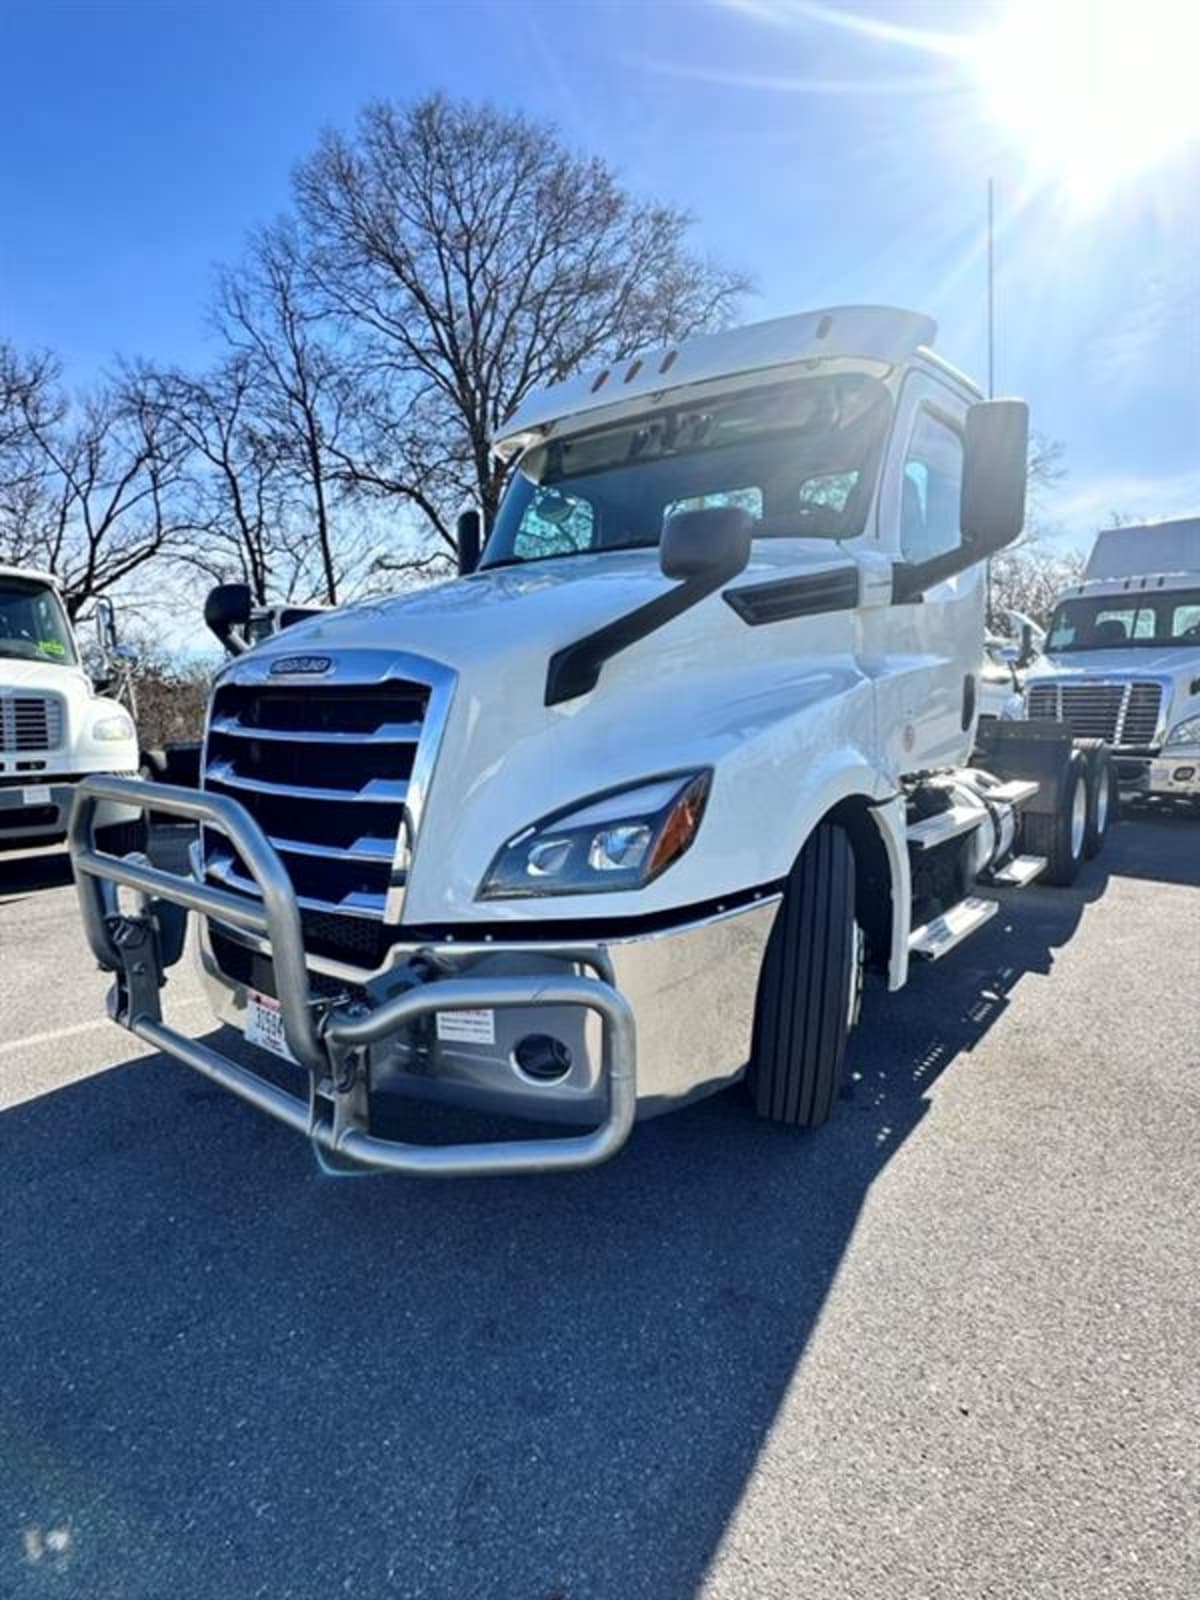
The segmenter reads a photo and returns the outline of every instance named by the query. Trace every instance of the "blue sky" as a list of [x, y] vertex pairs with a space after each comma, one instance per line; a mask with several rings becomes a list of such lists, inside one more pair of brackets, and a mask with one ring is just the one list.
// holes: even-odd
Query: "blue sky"
[[[0, 328], [23, 344], [49, 344], [86, 380], [119, 352], [158, 359], [204, 360], [204, 302], [215, 263], [236, 257], [244, 232], [287, 205], [289, 172], [323, 124], [347, 125], [372, 96], [398, 99], [440, 88], [551, 118], [570, 141], [615, 163], [631, 187], [692, 208], [700, 246], [747, 269], [761, 292], [747, 307], [748, 318], [853, 300], [896, 302], [929, 311], [940, 321], [939, 349], [981, 378], [985, 369], [983, 223], [987, 177], [997, 180], [997, 389], [1030, 398], [1036, 427], [1063, 441], [1070, 474], [1050, 509], [1079, 538], [1114, 510], [1151, 516], [1200, 509], [1200, 148], [1182, 137], [1149, 170], [1110, 183], [1084, 207], [1042, 171], [1046, 107], [1034, 130], [1013, 131], [1012, 96], [1020, 119], [1058, 79], [1023, 54], [1005, 71], [998, 48], [972, 52], [1017, 4], [7, 4], [0, 20]], [[1139, 62], [1101, 122], [1118, 157], [1155, 100], [1160, 61]], [[980, 85], [994, 57], [1010, 90], [1007, 123]], [[1147, 0], [1131, 13], [1153, 42], [1156, 16], [1185, 9]]]

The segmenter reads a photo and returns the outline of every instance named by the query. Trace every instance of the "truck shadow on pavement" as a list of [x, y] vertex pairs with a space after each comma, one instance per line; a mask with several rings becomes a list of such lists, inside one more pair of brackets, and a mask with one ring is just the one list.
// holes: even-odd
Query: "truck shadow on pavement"
[[11, 902], [41, 890], [61, 887], [72, 882], [72, 872], [69, 854], [65, 845], [53, 850], [9, 852], [0, 849], [0, 903]]
[[0, 1444], [0, 1591], [161, 1597], [387, 1595], [505, 1600], [679, 1600], [697, 1593], [803, 1355], [873, 1181], [929, 1110], [928, 1089], [947, 1062], [978, 1044], [1026, 973], [1046, 971], [1106, 878], [1095, 862], [1071, 892], [1030, 890], [1007, 904], [982, 935], [894, 998], [869, 993], [852, 1051], [853, 1075], [832, 1124], [811, 1136], [763, 1125], [734, 1093], [640, 1127], [614, 1163], [581, 1176], [445, 1183], [320, 1178], [302, 1142], [161, 1057], [131, 1061], [2, 1116], [6, 1280]]

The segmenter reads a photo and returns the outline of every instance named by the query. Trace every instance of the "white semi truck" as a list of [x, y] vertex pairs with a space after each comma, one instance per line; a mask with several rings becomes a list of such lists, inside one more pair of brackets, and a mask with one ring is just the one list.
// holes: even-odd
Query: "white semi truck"
[[[208, 717], [202, 792], [92, 779], [73, 816], [72, 845], [86, 931], [99, 963], [114, 974], [109, 1010], [124, 1027], [306, 1135], [324, 1165], [443, 1175], [587, 1167], [614, 1154], [636, 1120], [745, 1078], [760, 1114], [791, 1126], [817, 1126], [832, 1114], [865, 967], [899, 990], [915, 960], [939, 960], [997, 911], [993, 890], [1044, 879], [1067, 884], [1104, 838], [1107, 752], [1048, 723], [992, 722], [976, 748], [987, 556], [1019, 535], [1024, 516], [1027, 410], [1020, 401], [984, 402], [972, 383], [930, 350], [935, 324], [913, 312], [866, 306], [817, 311], [638, 354], [530, 397], [494, 440], [512, 478], [477, 570], [440, 587], [326, 613], [242, 653], [216, 679]], [[95, 809], [106, 800], [142, 803], [200, 824], [190, 878], [96, 848]], [[393, 1137], [378, 1110], [404, 1096], [537, 1124], [524, 1135], [433, 1146]], [[244, 1037], [237, 1046], [192, 1039], [164, 1021], [159, 996], [189, 913], [215, 1014]]]
[[[135, 724], [125, 705], [101, 692], [82, 667], [78, 642], [52, 575], [28, 568], [0, 567], [0, 849], [50, 844], [65, 837], [75, 788], [82, 777], [98, 772], [137, 776], [139, 765]], [[96, 823], [102, 844], [118, 851], [136, 848], [144, 832], [140, 807], [109, 799], [97, 808]]]
[[1057, 601], [1042, 656], [1028, 676], [1025, 703], [1030, 717], [1056, 719], [1077, 734], [1100, 737], [1112, 747], [1117, 780], [1122, 798], [1200, 802], [1200, 517], [1105, 529], [1097, 537], [1081, 583], [1067, 590]]

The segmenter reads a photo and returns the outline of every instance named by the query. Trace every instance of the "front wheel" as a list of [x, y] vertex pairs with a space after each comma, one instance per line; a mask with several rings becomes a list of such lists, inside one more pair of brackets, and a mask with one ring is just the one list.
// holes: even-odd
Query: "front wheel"
[[804, 847], [791, 872], [768, 944], [760, 977], [748, 1086], [759, 1116], [797, 1127], [817, 1127], [829, 1119], [841, 1080], [848, 1038], [859, 997], [861, 944], [855, 919], [855, 862], [849, 839], [842, 829], [829, 823], [820, 825]]

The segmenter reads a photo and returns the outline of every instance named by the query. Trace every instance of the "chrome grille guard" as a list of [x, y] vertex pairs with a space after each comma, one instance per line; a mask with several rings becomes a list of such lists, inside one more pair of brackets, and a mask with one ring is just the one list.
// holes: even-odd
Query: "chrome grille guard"
[[[636, 1107], [634, 1020], [627, 1000], [601, 976], [430, 978], [369, 1008], [358, 1001], [316, 1001], [310, 991], [297, 901], [286, 869], [261, 827], [230, 797], [130, 779], [94, 775], [78, 785], [68, 837], [86, 936], [101, 968], [116, 975], [108, 1000], [111, 1018], [137, 1036], [311, 1139], [318, 1160], [331, 1171], [330, 1158], [361, 1168], [411, 1175], [472, 1176], [565, 1170], [594, 1166], [616, 1153], [630, 1134]], [[368, 1127], [366, 1049], [431, 1013], [450, 1010], [570, 1004], [587, 1008], [601, 1019], [602, 1069], [608, 1100], [606, 1120], [586, 1134], [437, 1146], [416, 1145], [377, 1136]], [[168, 969], [182, 955], [185, 914], [190, 910], [263, 938], [271, 947], [285, 1038], [296, 1060], [310, 1075], [306, 1100], [163, 1022], [159, 995]], [[230, 839], [260, 890], [260, 902], [154, 866], [144, 856], [117, 857], [97, 849], [94, 831], [97, 804], [105, 799], [216, 828]], [[138, 910], [124, 914], [118, 904], [117, 887], [123, 885], [142, 896]], [[600, 970], [595, 949], [571, 954], [575, 963]]]

